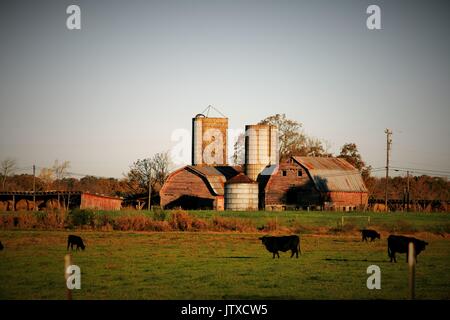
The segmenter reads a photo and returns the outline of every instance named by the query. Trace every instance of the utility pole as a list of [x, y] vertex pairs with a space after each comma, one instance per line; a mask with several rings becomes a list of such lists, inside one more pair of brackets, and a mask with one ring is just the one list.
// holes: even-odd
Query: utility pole
[[388, 129], [386, 129], [385, 132], [387, 140], [386, 141], [387, 145], [386, 154], [386, 172], [385, 191], [385, 209], [387, 213], [388, 211], [388, 188], [389, 168], [389, 160], [391, 145], [392, 141], [391, 137], [392, 133], [392, 131]]
[[406, 211], [409, 212], [410, 196], [410, 188], [409, 171], [407, 171], [407, 180], [406, 201]]
[[36, 210], [36, 193], [35, 176], [35, 165], [33, 165], [33, 208], [35, 212]]

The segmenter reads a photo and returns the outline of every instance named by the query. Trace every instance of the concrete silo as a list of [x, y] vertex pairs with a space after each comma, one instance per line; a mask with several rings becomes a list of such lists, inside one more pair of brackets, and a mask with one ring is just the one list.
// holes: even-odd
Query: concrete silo
[[278, 130], [276, 126], [268, 125], [246, 125], [245, 148], [245, 172], [248, 177], [254, 181], [256, 181], [259, 175], [267, 166], [278, 164]]
[[202, 114], [197, 114], [192, 120], [192, 165], [227, 165], [227, 142], [228, 118], [217, 118], [207, 117]]
[[224, 193], [225, 197], [225, 210], [238, 211], [251, 211], [258, 210], [258, 196], [259, 194], [258, 183], [252, 180], [242, 173], [241, 173], [229, 180], [225, 184], [225, 188]]

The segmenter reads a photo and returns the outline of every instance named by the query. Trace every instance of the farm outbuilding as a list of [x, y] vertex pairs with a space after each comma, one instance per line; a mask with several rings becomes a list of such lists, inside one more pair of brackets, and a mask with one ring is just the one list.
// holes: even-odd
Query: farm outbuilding
[[71, 209], [75, 208], [86, 209], [109, 210], [121, 210], [122, 198], [86, 192], [76, 191], [38, 191], [34, 193], [31, 191], [16, 191], [12, 192], [0, 192], [0, 211], [11, 211], [34, 210], [41, 210], [64, 209]]
[[[246, 125], [245, 152], [245, 162], [242, 166], [230, 166], [223, 162], [208, 163], [205, 159], [215, 159], [204, 154], [210, 151], [215, 152], [209, 147], [218, 140], [212, 139], [210, 134], [202, 135], [204, 123], [208, 123], [208, 129], [221, 135], [227, 132], [228, 119], [221, 121], [217, 117], [210, 120], [202, 115], [197, 115], [193, 120], [193, 149], [192, 164], [181, 168], [171, 173], [160, 191], [161, 207], [168, 208], [230, 210], [242, 211], [260, 209], [264, 210], [309, 209], [349, 211], [367, 208], [368, 192], [359, 172], [345, 160], [340, 158], [308, 157], [292, 157], [282, 163], [278, 162], [278, 128], [270, 125]], [[227, 139], [220, 139], [219, 146], [226, 149]]]
[[265, 180], [262, 180], [262, 196], [264, 199], [265, 210], [272, 210], [318, 208], [328, 210], [350, 211], [358, 209], [366, 209], [368, 200], [368, 191], [358, 170], [357, 170], [345, 160], [341, 158], [321, 157], [292, 157], [285, 162], [279, 164], [276, 171]]

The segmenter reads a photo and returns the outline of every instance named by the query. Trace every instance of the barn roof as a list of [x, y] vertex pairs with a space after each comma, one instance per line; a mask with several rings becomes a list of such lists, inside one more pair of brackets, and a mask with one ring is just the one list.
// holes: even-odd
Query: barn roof
[[312, 157], [292, 157], [294, 160], [307, 170], [315, 185], [319, 191], [324, 192], [366, 192], [368, 191], [362, 179], [360, 172], [344, 159], [340, 158]]
[[235, 176], [243, 170], [240, 166], [210, 166], [206, 165], [194, 166], [189, 165], [191, 166], [186, 166], [186, 169], [197, 174], [202, 177], [208, 182], [209, 186], [216, 195], [224, 195], [224, 185], [227, 180]]

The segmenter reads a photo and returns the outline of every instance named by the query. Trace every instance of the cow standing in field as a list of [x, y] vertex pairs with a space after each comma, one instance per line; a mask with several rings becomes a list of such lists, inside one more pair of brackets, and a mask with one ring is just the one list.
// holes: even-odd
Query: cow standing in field
[[411, 241], [414, 245], [415, 257], [417, 263], [417, 255], [426, 248], [427, 242], [411, 237], [402, 236], [394, 235], [390, 235], [388, 238], [388, 254], [390, 258], [390, 262], [397, 262], [395, 254], [398, 253], [406, 253], [406, 262], [408, 262], [408, 254], [409, 244]]
[[380, 239], [380, 235], [377, 231], [368, 229], [362, 229], [364, 230], [360, 230], [362, 235], [362, 239], [363, 243], [365, 241], [367, 242], [368, 240], [366, 239], [370, 238], [371, 243], [375, 239]]
[[69, 245], [71, 248], [72, 251], [74, 245], [78, 246], [76, 248], [77, 251], [80, 247], [83, 251], [85, 250], [85, 246], [81, 237], [74, 235], [69, 235], [68, 238], [67, 246], [67, 250], [69, 250]]
[[274, 259], [276, 254], [280, 259], [279, 251], [285, 252], [291, 249], [291, 259], [296, 253], [296, 258], [298, 258], [299, 251], [301, 255], [300, 244], [300, 240], [299, 236], [295, 235], [289, 236], [264, 236], [259, 238], [259, 239], [269, 252], [273, 253], [273, 257]]

